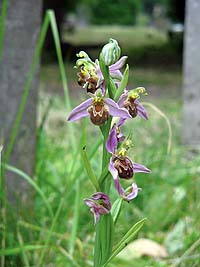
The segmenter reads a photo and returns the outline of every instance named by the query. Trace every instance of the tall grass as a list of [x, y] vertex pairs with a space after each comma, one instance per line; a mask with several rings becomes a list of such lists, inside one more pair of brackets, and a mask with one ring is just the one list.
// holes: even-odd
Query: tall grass
[[[62, 198], [59, 205], [54, 218], [53, 216], [53, 212], [49, 203], [43, 192], [33, 180], [33, 179], [21, 171], [12, 166], [7, 165], [15, 143], [16, 138], [20, 125], [23, 114], [26, 104], [32, 80], [33, 80], [35, 69], [41, 54], [43, 44], [46, 36], [47, 30], [49, 26], [51, 27], [54, 39], [55, 45], [62, 81], [65, 98], [65, 102], [66, 110], [70, 111], [71, 105], [70, 98], [68, 92], [67, 79], [66, 77], [64, 64], [62, 56], [58, 32], [55, 17], [53, 11], [49, 10], [46, 14], [44, 20], [38, 40], [36, 48], [34, 55], [32, 64], [29, 71], [28, 78], [25, 85], [24, 90], [19, 107], [13, 127], [11, 132], [10, 139], [8, 143], [7, 149], [3, 158], [4, 164], [2, 165], [1, 178], [1, 200], [2, 198], [4, 208], [2, 208], [2, 227], [3, 231], [2, 240], [2, 247], [1, 256], [10, 255], [21, 252], [22, 254], [22, 259], [25, 261], [24, 264], [28, 265], [28, 259], [25, 252], [27, 247], [34, 250], [34, 246], [28, 245], [24, 247], [21, 235], [18, 232], [18, 241], [19, 247], [6, 249], [5, 246], [8, 239], [6, 235], [6, 216], [5, 209], [7, 205], [6, 195], [5, 174], [5, 169], [9, 170], [18, 174], [20, 178], [25, 179], [36, 191], [41, 197], [50, 214], [50, 217], [53, 217], [51, 227], [51, 231], [49, 232], [48, 237], [45, 242], [45, 247], [48, 247], [50, 238], [54, 229], [54, 226], [57, 222], [58, 217], [63, 204], [65, 199], [65, 197]], [[0, 36], [1, 45], [0, 48], [2, 53], [3, 43], [3, 38], [5, 26], [6, 13], [7, 9], [7, 1], [3, 1]], [[78, 146], [76, 145], [75, 138], [73, 131], [73, 124], [70, 128], [69, 140], [70, 146], [70, 151], [78, 151]], [[41, 252], [38, 266], [43, 265], [43, 259], [46, 252]], [[6, 258], [2, 257], [1, 265], [5, 267], [5, 259]], [[73, 235], [73, 240], [77, 239], [76, 238], [76, 231], [74, 228]], [[71, 251], [73, 251], [74, 241], [71, 241]], [[78, 209], [77, 209], [75, 220], [76, 222], [78, 215]], [[76, 199], [75, 206], [78, 206], [78, 202]], [[35, 247], [38, 249], [38, 246]]]

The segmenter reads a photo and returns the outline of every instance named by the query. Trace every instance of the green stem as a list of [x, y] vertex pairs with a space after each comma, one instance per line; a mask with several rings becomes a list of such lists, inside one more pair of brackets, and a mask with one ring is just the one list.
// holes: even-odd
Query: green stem
[[[72, 109], [71, 104], [67, 82], [66, 72], [65, 71], [65, 67], [62, 55], [62, 52], [60, 44], [60, 39], [56, 22], [54, 11], [50, 10], [48, 10], [47, 13], [48, 19], [49, 17], [50, 25], [52, 30], [55, 46], [57, 56], [59, 65], [62, 82], [64, 93], [65, 102], [67, 110], [68, 111]], [[71, 133], [70, 135], [72, 147], [72, 151], [75, 151], [76, 147], [76, 143], [75, 136], [74, 128], [73, 124], [69, 124], [70, 131]]]
[[5, 29], [5, 25], [7, 12], [8, 4], [8, 0], [3, 0], [2, 7], [0, 22], [0, 60], [1, 62], [1, 58], [3, 50], [3, 42]]

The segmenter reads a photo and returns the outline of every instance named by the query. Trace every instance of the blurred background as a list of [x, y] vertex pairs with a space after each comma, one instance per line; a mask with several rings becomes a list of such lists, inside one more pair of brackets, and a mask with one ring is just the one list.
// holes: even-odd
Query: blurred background
[[[124, 131], [128, 134], [133, 131], [133, 141], [135, 145], [130, 154], [134, 161], [144, 164], [152, 170], [152, 175], [136, 175], [135, 180], [143, 190], [135, 200], [130, 203], [124, 203], [115, 234], [115, 242], [121, 238], [134, 223], [146, 216], [147, 221], [138, 235], [139, 240], [134, 242], [117, 258], [109, 266], [126, 267], [169, 267], [200, 267], [199, 176], [199, 162], [200, 158], [197, 148], [197, 143], [192, 147], [184, 139], [184, 131], [191, 130], [190, 141], [199, 128], [192, 128], [192, 120], [184, 124], [184, 108], [183, 103], [187, 102], [187, 94], [184, 94], [183, 86], [187, 72], [187, 67], [182, 75], [184, 50], [186, 1], [176, 0], [84, 0], [80, 1], [46, 0], [40, 1], [40, 9], [34, 10], [35, 5], [21, 0], [19, 4], [13, 2], [14, 8], [9, 5], [6, 14], [2, 13], [1, 19], [5, 17], [4, 44], [2, 51], [1, 77], [6, 86], [14, 86], [12, 96], [2, 89], [1, 93], [4, 105], [2, 113], [6, 113], [2, 121], [1, 132], [11, 131], [23, 92], [18, 95], [16, 88], [24, 88], [31, 64], [37, 39], [25, 38], [19, 46], [24, 50], [9, 48], [17, 39], [17, 32], [11, 30], [11, 36], [8, 41], [6, 35], [11, 28], [9, 22], [14, 17], [13, 12], [22, 19], [26, 15], [26, 20], [11, 25], [28, 25], [32, 15], [38, 13], [37, 27], [25, 33], [37, 37], [47, 9], [54, 10], [61, 43], [61, 48], [72, 108], [85, 99], [85, 91], [77, 84], [77, 71], [74, 67], [77, 53], [82, 50], [88, 53], [93, 60], [97, 58], [104, 44], [112, 37], [118, 41], [123, 55], [127, 55], [130, 72], [128, 90], [143, 85], [149, 94], [141, 100], [148, 103], [146, 107], [149, 113], [149, 121], [144, 121], [138, 118], [130, 121]], [[77, 144], [77, 151], [72, 151], [70, 126], [66, 125], [66, 117], [69, 110], [66, 110], [66, 95], [63, 89], [63, 76], [58, 65], [59, 56], [56, 50], [51, 28], [48, 27], [40, 59], [25, 110], [24, 116], [30, 115], [26, 120], [22, 120], [22, 125], [30, 125], [20, 129], [11, 156], [11, 163], [19, 169], [8, 168], [7, 179], [2, 183], [1, 194], [4, 198], [1, 216], [1, 267], [20, 266], [92, 266], [92, 253], [94, 238], [93, 218], [81, 199], [92, 194], [93, 189], [82, 166], [79, 148], [83, 141], [87, 146], [92, 165], [96, 173], [100, 172], [99, 158], [102, 153], [98, 143], [99, 130], [91, 125], [87, 119], [75, 124], [74, 136]], [[2, 144], [9, 147], [9, 134], [4, 134]], [[14, 111], [9, 98], [16, 98], [20, 95]], [[116, 189], [112, 188], [112, 201], [117, 198]], [[8, 58], [15, 58], [15, 63], [11, 64], [10, 69], [6, 68], [12, 60]], [[33, 144], [29, 148], [30, 140], [37, 140]], [[22, 78], [22, 82], [19, 86], [16, 82]], [[26, 55], [31, 55], [31, 59], [26, 59]], [[6, 120], [8, 114], [13, 117]], [[25, 136], [31, 128], [30, 135]], [[27, 46], [30, 52], [25, 52]], [[37, 96], [32, 96], [37, 90]], [[7, 183], [7, 198], [5, 191]], [[15, 71], [11, 73], [12, 66]], [[3, 11], [5, 6], [1, 5]], [[3, 131], [4, 127], [9, 129]], [[16, 72], [21, 71], [22, 75]], [[83, 129], [84, 134], [79, 130]], [[29, 147], [28, 152], [24, 152]]]

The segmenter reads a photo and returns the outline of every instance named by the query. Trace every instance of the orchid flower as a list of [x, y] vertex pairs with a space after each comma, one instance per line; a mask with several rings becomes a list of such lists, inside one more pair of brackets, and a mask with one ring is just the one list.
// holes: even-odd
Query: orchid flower
[[[97, 60], [94, 62], [90, 59], [88, 55], [84, 51], [80, 51], [77, 55], [79, 58], [76, 63], [76, 67], [77, 69], [78, 67], [79, 71], [77, 74], [78, 78], [78, 84], [88, 91], [86, 92], [92, 93], [94, 94], [99, 88], [101, 89], [103, 94], [105, 93], [105, 87], [104, 78], [101, 72], [99, 64], [99, 61]], [[127, 57], [128, 56], [123, 56], [115, 63], [110, 66], [109, 67], [110, 76], [111, 76], [116, 84], [118, 84], [122, 77], [122, 74], [120, 70], [124, 65], [126, 61]]]
[[99, 126], [104, 124], [108, 119], [110, 114], [111, 115], [115, 117], [118, 117], [126, 119], [131, 117], [127, 110], [124, 108], [119, 108], [118, 104], [113, 101], [112, 99], [108, 98], [104, 98], [103, 96], [93, 95], [92, 97], [88, 99], [72, 110], [68, 118], [68, 121], [75, 121], [87, 116], [90, 116], [90, 121], [91, 119], [92, 123]]
[[87, 206], [90, 207], [91, 214], [92, 212], [94, 216], [94, 223], [96, 224], [98, 221], [100, 217], [100, 215], [107, 214], [110, 212], [111, 206], [109, 196], [102, 192], [98, 192], [94, 194], [89, 198], [85, 198], [84, 201]]
[[76, 56], [80, 58], [76, 61], [76, 66], [74, 67], [79, 69], [79, 70], [78, 74], [77, 72], [78, 80], [78, 84], [88, 91], [86, 92], [94, 93], [98, 89], [100, 81], [100, 78], [97, 73], [97, 64], [91, 60], [89, 56], [84, 51], [80, 51]]
[[142, 118], [146, 120], [148, 119], [148, 114], [146, 110], [143, 106], [139, 101], [138, 98], [140, 98], [140, 94], [146, 94], [145, 89], [146, 88], [140, 87], [130, 91], [126, 90], [124, 92], [119, 99], [118, 104], [121, 107], [123, 107], [127, 109], [132, 118], [136, 117], [138, 115]]
[[125, 64], [126, 60], [127, 60], [127, 56], [124, 56], [122, 57], [114, 64], [110, 66], [109, 65], [110, 76], [115, 79], [119, 80], [120, 79], [121, 81], [122, 75], [122, 74], [120, 70]]
[[108, 168], [113, 177], [115, 187], [120, 195], [123, 196], [124, 194], [124, 190], [121, 185], [119, 179], [124, 179], [128, 180], [132, 178], [133, 177], [135, 173], [141, 172], [145, 173], [149, 173], [151, 172], [148, 168], [143, 165], [133, 162], [127, 155], [126, 157], [125, 149], [122, 148], [118, 153], [112, 155], [111, 159], [110, 160], [109, 166]]

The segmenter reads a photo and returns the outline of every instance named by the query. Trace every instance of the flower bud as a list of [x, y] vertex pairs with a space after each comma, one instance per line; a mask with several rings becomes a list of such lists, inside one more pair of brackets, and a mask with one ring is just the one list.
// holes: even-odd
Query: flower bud
[[102, 55], [104, 62], [106, 66], [109, 66], [115, 63], [116, 63], [120, 56], [121, 52], [121, 50], [119, 46], [117, 41], [111, 38], [110, 37], [109, 43], [106, 44], [102, 49]]

